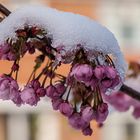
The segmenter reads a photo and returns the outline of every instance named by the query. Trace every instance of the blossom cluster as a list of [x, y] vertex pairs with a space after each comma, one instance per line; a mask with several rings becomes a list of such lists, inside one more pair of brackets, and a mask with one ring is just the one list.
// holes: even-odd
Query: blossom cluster
[[[85, 55], [83, 49], [81, 49], [77, 51], [77, 52], [75, 60], [73, 62], [72, 67], [69, 74], [67, 78], [60, 83], [59, 83], [55, 85], [50, 85], [48, 86], [46, 91], [46, 95], [51, 98], [52, 102], [53, 109], [55, 110], [59, 110], [62, 114], [68, 118], [69, 123], [73, 128], [77, 129], [82, 130], [83, 134], [86, 135], [90, 135], [92, 134], [92, 130], [90, 126], [90, 121], [94, 120], [99, 123], [103, 123], [106, 119], [108, 115], [109, 111], [108, 108], [108, 104], [103, 101], [102, 94], [105, 94], [108, 89], [114, 89], [121, 81], [119, 76], [116, 70], [111, 64], [105, 65], [100, 65], [95, 62], [88, 62], [84, 56]], [[81, 56], [82, 53], [82, 58]]]
[[19, 106], [26, 103], [26, 104], [33, 105], [37, 105], [38, 100], [39, 101], [41, 97], [45, 96], [45, 89], [41, 87], [39, 81], [35, 80], [31, 81], [32, 82], [28, 84], [23, 88], [25, 89], [21, 90], [20, 89], [16, 80], [15, 80], [11, 77], [7, 75], [2, 75], [0, 78], [0, 99], [7, 100], [11, 100], [18, 106]]
[[[35, 107], [42, 97], [49, 97], [51, 100], [53, 109], [59, 111], [63, 115], [67, 117], [69, 123], [72, 127], [76, 129], [81, 130], [84, 135], [91, 135], [93, 131], [90, 124], [91, 121], [94, 120], [98, 123], [101, 124], [105, 121], [109, 113], [108, 104], [105, 99], [106, 92], [110, 92], [122, 83], [119, 73], [117, 71], [111, 58], [108, 54], [103, 54], [103, 52], [96, 52], [95, 59], [89, 60], [88, 54], [87, 50], [85, 50], [83, 45], [78, 44], [74, 54], [74, 57], [66, 62], [71, 65], [71, 69], [66, 77], [56, 72], [57, 67], [61, 66], [62, 63], [66, 63], [65, 58], [67, 58], [66, 54], [63, 53], [63, 46], [59, 46], [56, 48], [52, 48], [52, 38], [47, 37], [47, 33], [42, 30], [35, 27], [26, 27], [16, 31], [17, 37], [17, 41], [13, 41], [9, 38], [0, 48], [0, 59], [3, 59], [14, 62], [11, 68], [11, 72], [8, 74], [3, 74], [0, 78], [0, 99], [13, 101], [17, 106], [27, 104]], [[23, 88], [20, 87], [17, 82], [18, 74], [21, 68], [20, 65], [20, 61], [26, 53], [33, 54], [36, 52], [37, 49], [41, 53], [36, 57], [35, 61], [35, 65], [31, 74], [27, 82]], [[40, 69], [46, 57], [49, 59], [47, 64], [38, 75], [36, 73], [38, 69]], [[103, 62], [100, 62], [99, 57], [105, 58]], [[47, 81], [49, 78], [49, 84]]]

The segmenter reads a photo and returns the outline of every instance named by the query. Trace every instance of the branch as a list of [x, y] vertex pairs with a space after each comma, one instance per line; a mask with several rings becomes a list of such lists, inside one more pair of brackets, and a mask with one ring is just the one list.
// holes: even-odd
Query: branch
[[123, 84], [121, 88], [120, 87], [120, 91], [124, 92], [124, 94], [126, 94], [131, 97], [139, 101], [140, 101], [140, 92], [139, 92], [135, 90], [130, 87], [128, 87], [128, 86]]
[[5, 7], [1, 4], [0, 5], [0, 11], [3, 15], [8, 16], [11, 12]]

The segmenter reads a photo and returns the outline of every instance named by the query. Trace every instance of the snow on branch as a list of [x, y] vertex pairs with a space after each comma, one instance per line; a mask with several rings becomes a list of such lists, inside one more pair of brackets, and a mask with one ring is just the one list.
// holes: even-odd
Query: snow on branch
[[123, 80], [125, 73], [126, 69], [126, 64], [124, 60], [123, 56], [121, 52], [117, 41], [112, 33], [106, 28], [95, 21], [86, 17], [66, 12], [62, 12], [55, 9], [48, 8], [41, 6], [27, 6], [22, 8], [21, 8], [11, 13], [5, 20], [1, 22], [0, 27], [1, 32], [0, 33], [0, 41], [1, 43], [5, 41], [5, 38], [11, 38], [15, 39], [16, 35], [15, 34], [15, 30], [22, 28], [26, 25], [32, 26], [36, 26], [45, 30], [46, 30], [49, 36], [52, 36], [53, 40], [52, 41], [52, 45], [54, 48], [58, 46], [63, 45], [65, 50], [71, 52], [75, 49], [77, 44], [80, 44], [84, 46], [84, 48], [91, 52], [90, 59], [94, 59], [92, 57], [92, 52], [97, 51], [102, 52], [105, 54], [111, 54], [115, 65]]

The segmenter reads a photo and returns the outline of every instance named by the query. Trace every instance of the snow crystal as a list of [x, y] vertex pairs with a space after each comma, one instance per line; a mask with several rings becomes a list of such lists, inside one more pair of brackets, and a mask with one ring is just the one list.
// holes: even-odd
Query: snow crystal
[[84, 44], [84, 47], [88, 50], [94, 50], [102, 52], [106, 54], [112, 54], [114, 57], [114, 59], [116, 67], [122, 78], [124, 78], [125, 73], [126, 69], [126, 64], [123, 56], [121, 52], [118, 44], [117, 41], [114, 36], [108, 29], [91, 19], [90, 18], [68, 12], [64, 12], [53, 9], [48, 7], [40, 6], [26, 6], [13, 12], [6, 18], [0, 23], [0, 43], [3, 43], [8, 37], [15, 39], [15, 30], [22, 28], [26, 25], [33, 25], [37, 26], [46, 30], [48, 34], [53, 36], [53, 47], [56, 47], [60, 45], [64, 45], [65, 46], [65, 50], [68, 51], [73, 50], [76, 46], [78, 44]]

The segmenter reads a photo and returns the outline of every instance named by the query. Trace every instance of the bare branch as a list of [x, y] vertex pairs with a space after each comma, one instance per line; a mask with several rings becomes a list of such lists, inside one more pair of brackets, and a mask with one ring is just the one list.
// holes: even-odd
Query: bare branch
[[0, 11], [3, 15], [8, 16], [11, 12], [5, 7], [1, 4], [0, 5]]
[[120, 87], [120, 91], [124, 92], [124, 93], [133, 98], [139, 101], [140, 101], [140, 92], [137, 91], [128, 86], [123, 84], [121, 88]]

